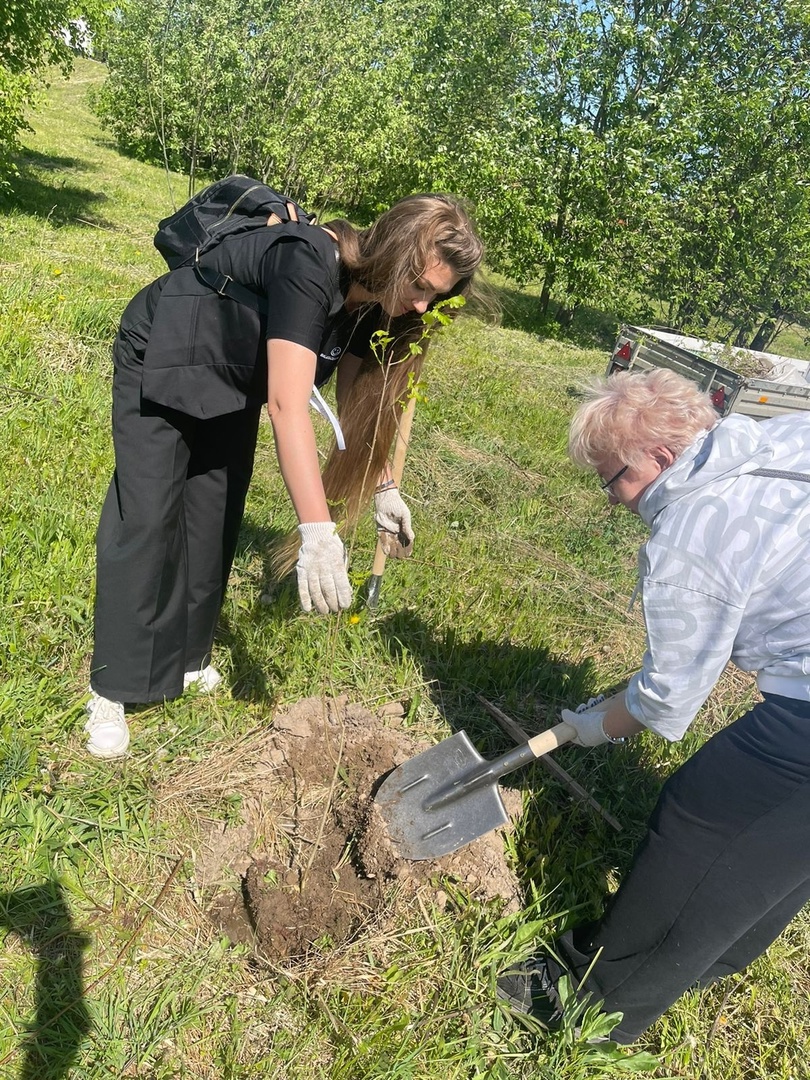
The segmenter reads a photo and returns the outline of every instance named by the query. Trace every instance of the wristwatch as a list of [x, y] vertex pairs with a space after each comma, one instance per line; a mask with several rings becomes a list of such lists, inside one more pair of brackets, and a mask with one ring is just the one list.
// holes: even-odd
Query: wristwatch
[[610, 744], [615, 745], [620, 745], [624, 744], [628, 741], [628, 737], [615, 737], [610, 735], [605, 731], [604, 726], [604, 720], [602, 723], [602, 731], [606, 739]]

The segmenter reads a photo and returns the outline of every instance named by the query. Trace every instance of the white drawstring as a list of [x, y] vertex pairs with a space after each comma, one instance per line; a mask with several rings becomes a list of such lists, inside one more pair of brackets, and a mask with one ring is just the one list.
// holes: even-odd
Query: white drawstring
[[316, 387], [314, 387], [310, 399], [310, 406], [314, 409], [329, 422], [333, 429], [338, 449], [342, 451], [346, 449], [346, 444], [340, 424], [337, 418]]

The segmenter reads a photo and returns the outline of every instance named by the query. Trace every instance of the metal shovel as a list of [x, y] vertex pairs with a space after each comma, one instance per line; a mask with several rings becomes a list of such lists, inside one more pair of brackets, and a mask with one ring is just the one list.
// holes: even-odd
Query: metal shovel
[[463, 730], [395, 768], [380, 787], [375, 800], [380, 808], [391, 839], [402, 857], [411, 860], [434, 859], [450, 853], [509, 821], [497, 784], [499, 778], [526, 765], [576, 736], [576, 729], [567, 723], [560, 723], [499, 758], [488, 760], [481, 757]]

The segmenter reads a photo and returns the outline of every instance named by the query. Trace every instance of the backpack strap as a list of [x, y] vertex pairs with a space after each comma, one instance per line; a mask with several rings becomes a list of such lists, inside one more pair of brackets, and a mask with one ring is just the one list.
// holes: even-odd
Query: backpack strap
[[[196, 275], [201, 282], [221, 295], [226, 296], [252, 309], [260, 314], [267, 314], [268, 306], [266, 298], [258, 295], [240, 284], [228, 275], [200, 265], [198, 249], [198, 254], [193, 265]], [[287, 201], [286, 205], [290, 221], [297, 223], [300, 221], [296, 206], [293, 202]], [[280, 217], [274, 213], [268, 217], [267, 226], [272, 227], [284, 223]], [[330, 230], [326, 230], [334, 240], [338, 239]], [[306, 223], [310, 225], [315, 224], [313, 220]]]
[[228, 275], [200, 265], [198, 261], [194, 263], [194, 269], [195, 273], [201, 282], [216, 292], [252, 309], [260, 314], [266, 314], [268, 310], [267, 299], [242, 286]]

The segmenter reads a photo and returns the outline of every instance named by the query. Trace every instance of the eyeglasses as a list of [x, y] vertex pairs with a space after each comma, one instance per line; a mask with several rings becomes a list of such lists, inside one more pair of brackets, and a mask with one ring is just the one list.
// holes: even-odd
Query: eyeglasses
[[630, 465], [624, 465], [611, 479], [605, 482], [600, 485], [601, 490], [607, 494], [615, 497], [615, 494], [612, 489], [612, 485], [620, 479], [628, 469]]

